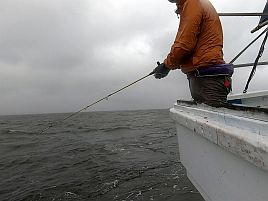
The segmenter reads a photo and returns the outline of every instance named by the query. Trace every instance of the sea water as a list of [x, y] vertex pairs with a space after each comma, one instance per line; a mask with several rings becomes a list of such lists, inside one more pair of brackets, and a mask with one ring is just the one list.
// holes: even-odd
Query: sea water
[[177, 137], [174, 124], [170, 118], [168, 110], [143, 110], [139, 111], [95, 112], [82, 113], [49, 130], [43, 134], [38, 134], [41, 130], [47, 127], [49, 123], [61, 120], [70, 114], [23, 115], [19, 116], [0, 116], [0, 200], [55, 200], [87, 200], [110, 201], [114, 200], [127, 201], [146, 200], [173, 201], [203, 201], [201, 196], [187, 178], [186, 172], [179, 160]]

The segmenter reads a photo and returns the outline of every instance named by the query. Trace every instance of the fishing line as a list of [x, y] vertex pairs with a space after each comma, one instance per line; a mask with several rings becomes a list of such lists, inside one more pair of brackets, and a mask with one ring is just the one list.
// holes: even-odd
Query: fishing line
[[[154, 74], [155, 72], [156, 71], [152, 71], [152, 72], [145, 76], [125, 86], [104, 97], [90, 104], [76, 112], [73, 113], [59, 121], [54, 122], [50, 122], [48, 126], [44, 129], [39, 132], [39, 134], [42, 134], [51, 128], [56, 126], [62, 123], [68, 119], [78, 114], [87, 109], [100, 102], [104, 100], [108, 100], [108, 98], [127, 88], [146, 78]], [[157, 62], [158, 65], [161, 63]]]

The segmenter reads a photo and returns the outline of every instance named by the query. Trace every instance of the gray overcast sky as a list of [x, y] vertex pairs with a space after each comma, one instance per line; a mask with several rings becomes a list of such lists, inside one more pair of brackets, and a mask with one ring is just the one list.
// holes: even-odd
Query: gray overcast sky
[[[163, 61], [169, 51], [177, 31], [179, 21], [174, 13], [175, 5], [170, 3], [166, 0], [145, 0], [139, 1], [119, 0], [0, 0], [0, 88], [0, 115], [13, 114], [63, 112], [73, 112], [151, 72], [156, 65], [156, 61]], [[179, 70], [171, 72], [167, 78], [160, 80], [150, 77], [103, 102], [90, 110], [116, 110], [135, 109], [170, 108], [177, 99], [189, 99], [190, 95], [186, 76]], [[251, 34], [250, 30], [258, 23], [259, 17], [222, 17], [225, 40], [224, 46], [225, 60], [229, 61], [256, 36], [261, 32]], [[266, 0], [247, 1], [243, 0], [211, 0], [218, 12], [262, 12]], [[267, 90], [267, 67], [259, 67], [248, 91], [259, 90]], [[234, 83], [234, 93], [242, 92], [251, 68], [236, 70], [233, 77]], [[252, 47], [235, 63], [253, 62], [255, 58], [261, 41]], [[267, 51], [265, 51], [261, 61], [268, 61]]]

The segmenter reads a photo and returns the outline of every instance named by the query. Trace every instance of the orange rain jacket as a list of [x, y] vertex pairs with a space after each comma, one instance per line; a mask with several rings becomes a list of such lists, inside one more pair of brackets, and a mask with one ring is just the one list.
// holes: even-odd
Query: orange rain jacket
[[225, 63], [223, 59], [223, 36], [221, 23], [218, 15], [216, 11], [212, 5], [208, 0], [180, 0], [179, 8], [180, 14], [180, 23], [178, 31], [173, 45], [170, 52], [164, 62], [167, 68], [171, 69], [175, 69], [179, 68], [185, 73], [191, 72], [200, 67], [211, 66], [217, 64], [221, 64]]

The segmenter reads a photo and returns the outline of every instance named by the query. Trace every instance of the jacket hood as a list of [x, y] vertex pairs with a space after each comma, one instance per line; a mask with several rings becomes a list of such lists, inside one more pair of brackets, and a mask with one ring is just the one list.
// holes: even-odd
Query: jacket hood
[[179, 4], [182, 5], [188, 0], [178, 0], [180, 1]]

